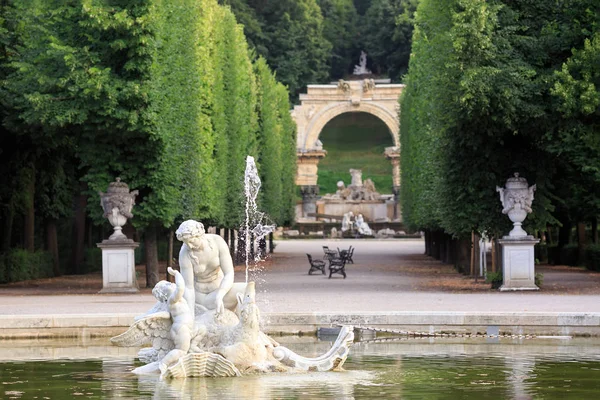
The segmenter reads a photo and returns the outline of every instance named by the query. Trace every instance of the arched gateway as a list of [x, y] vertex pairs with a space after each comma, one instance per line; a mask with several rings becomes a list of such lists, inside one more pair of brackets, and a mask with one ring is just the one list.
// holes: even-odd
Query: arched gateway
[[326, 154], [319, 139], [323, 127], [331, 120], [341, 114], [351, 112], [363, 112], [371, 114], [382, 120], [388, 128], [391, 135], [394, 146], [386, 148], [384, 155], [392, 162], [394, 192], [397, 196], [400, 183], [400, 173], [399, 112], [399, 97], [405, 85], [399, 84], [378, 84], [376, 80], [367, 79], [356, 81], [348, 81], [340, 80], [337, 85], [333, 84], [325, 85], [308, 85], [306, 94], [300, 94], [301, 104], [294, 107], [292, 115], [297, 125], [297, 146], [298, 168], [296, 178], [296, 184], [300, 186], [303, 199], [303, 215], [314, 212], [313, 208], [318, 191], [317, 179], [318, 163]]

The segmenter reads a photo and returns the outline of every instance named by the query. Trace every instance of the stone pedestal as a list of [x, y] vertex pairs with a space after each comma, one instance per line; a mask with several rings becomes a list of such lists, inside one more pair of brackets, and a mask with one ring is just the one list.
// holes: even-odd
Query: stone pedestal
[[317, 211], [317, 207], [316, 203], [319, 191], [318, 185], [302, 185], [300, 189], [302, 197], [302, 218], [306, 220], [316, 220], [315, 215]]
[[99, 293], [135, 293], [139, 292], [139, 288], [136, 277], [134, 249], [140, 245], [130, 239], [125, 241], [105, 240], [97, 245], [102, 251], [103, 288]]
[[531, 236], [516, 238], [506, 236], [498, 241], [502, 247], [503, 284], [499, 289], [502, 291], [540, 290], [535, 284], [535, 274], [534, 245], [539, 243], [539, 239], [535, 239]]

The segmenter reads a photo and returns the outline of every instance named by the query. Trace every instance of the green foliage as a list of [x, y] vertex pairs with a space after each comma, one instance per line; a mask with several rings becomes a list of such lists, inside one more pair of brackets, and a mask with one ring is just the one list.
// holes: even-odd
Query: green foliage
[[277, 222], [281, 224], [283, 190], [282, 167], [285, 161], [282, 157], [283, 136], [280, 112], [279, 108], [272, 106], [278, 102], [277, 95], [277, 82], [263, 58], [259, 58], [254, 66], [257, 78], [258, 108], [259, 120], [259, 145], [260, 150], [258, 160], [260, 167], [259, 171], [262, 183], [261, 190], [261, 209]]
[[0, 255], [0, 283], [4, 283], [35, 279], [45, 278], [53, 276], [53, 263], [51, 254], [43, 251], [37, 251], [33, 253], [20, 249], [14, 249]]
[[217, 137], [216, 156], [219, 169], [219, 184], [225, 186], [222, 198], [225, 202], [220, 205], [222, 210], [227, 210], [222, 215], [224, 226], [231, 228], [240, 226], [243, 219], [244, 210], [243, 197], [243, 180], [246, 156], [255, 154], [257, 149], [256, 134], [258, 126], [256, 110], [256, 82], [246, 43], [241, 26], [237, 24], [234, 16], [229, 9], [220, 8], [215, 16], [215, 52], [213, 59], [215, 66], [214, 98], [215, 106], [213, 117], [215, 121], [215, 133]]
[[[407, 89], [402, 98], [401, 132], [402, 150], [402, 189], [403, 215], [411, 227], [433, 228], [437, 225], [452, 235], [466, 237], [473, 230], [497, 235], [509, 229], [507, 218], [500, 213], [500, 203], [493, 188], [517, 171], [537, 186], [533, 214], [528, 217], [526, 229], [545, 229], [547, 225], [557, 223], [553, 214], [557, 205], [575, 208], [565, 200], [567, 196], [575, 198], [587, 188], [600, 186], [593, 177], [594, 161], [587, 176], [573, 179], [582, 168], [583, 162], [578, 165], [576, 153], [582, 159], [595, 160], [599, 157], [593, 140], [585, 144], [594, 149], [581, 154], [575, 144], [561, 138], [562, 126], [571, 126], [575, 121], [565, 122], [557, 102], [548, 101], [554, 84], [555, 96], [567, 91], [566, 84], [555, 86], [556, 80], [567, 82], [567, 76], [554, 73], [570, 55], [565, 50], [581, 41], [594, 30], [589, 1], [568, 2], [557, 7], [550, 0], [535, 3], [473, 0], [446, 1], [422, 0], [418, 8]], [[577, 61], [572, 61], [565, 70], [578, 70]], [[588, 29], [577, 28], [573, 18], [586, 25]], [[588, 205], [597, 192], [593, 188], [592, 195], [584, 197]], [[593, 53], [591, 41], [585, 53]], [[578, 56], [586, 59], [593, 56]]]
[[102, 249], [95, 247], [91, 248], [87, 248], [85, 251], [85, 271], [89, 273], [98, 272], [102, 272]]
[[491, 283], [491, 288], [496, 289], [500, 287], [502, 285], [503, 281], [503, 276], [501, 271], [496, 271], [498, 272], [487, 272], [486, 279], [486, 283]]
[[588, 246], [586, 250], [586, 256], [585, 265], [588, 270], [596, 271], [600, 271], [600, 245], [596, 244]]
[[564, 265], [575, 266], [579, 265], [578, 254], [578, 244], [573, 244], [566, 245], [559, 250], [560, 258], [560, 263]]
[[323, 14], [323, 35], [326, 40], [330, 42], [332, 46], [329, 64], [330, 69], [329, 76], [330, 80], [334, 80], [342, 78], [347, 73], [352, 72], [353, 59], [357, 51], [356, 47], [358, 40], [358, 16], [352, 0], [317, 0]]
[[360, 35], [362, 42], [362, 48], [367, 52], [370, 59], [370, 69], [375, 73], [389, 76], [394, 81], [398, 81], [407, 72], [412, 40], [414, 14], [419, 0], [373, 0], [361, 21], [360, 28]]
[[543, 285], [543, 281], [544, 277], [543, 273], [535, 273], [534, 282], [535, 285], [541, 288]]
[[296, 160], [297, 132], [297, 127], [289, 112], [290, 108], [290, 104], [288, 98], [289, 94], [286, 87], [282, 84], [278, 84], [276, 88], [278, 100], [276, 104], [281, 120], [281, 134], [282, 146], [281, 150], [282, 162], [282, 190], [281, 225], [291, 225], [295, 220], [296, 193], [298, 188], [295, 184], [295, 180], [297, 168]]
[[152, 128], [150, 139], [157, 144], [158, 152], [154, 157], [160, 161], [149, 173], [149, 192], [136, 215], [147, 221], [158, 221], [169, 227], [178, 218], [186, 219], [191, 218], [203, 219], [213, 217], [219, 204], [214, 203], [217, 182], [214, 178], [215, 161], [213, 157], [214, 145], [214, 135], [211, 120], [212, 95], [211, 81], [213, 66], [208, 56], [214, 46], [210, 24], [217, 7], [216, 2], [191, 0], [173, 2], [159, 1], [154, 4], [152, 19], [155, 30], [155, 48], [147, 86], [149, 103], [148, 112]]
[[297, 99], [297, 95], [307, 84], [326, 81], [329, 69], [328, 62], [332, 46], [324, 37], [323, 17], [316, 0], [282, 0], [276, 1], [248, 0], [244, 3], [237, 0], [223, 0], [222, 2], [230, 5], [241, 22], [249, 21], [249, 25], [245, 27], [246, 32], [258, 55], [263, 56], [271, 68], [277, 72], [278, 80], [288, 87], [290, 99]]

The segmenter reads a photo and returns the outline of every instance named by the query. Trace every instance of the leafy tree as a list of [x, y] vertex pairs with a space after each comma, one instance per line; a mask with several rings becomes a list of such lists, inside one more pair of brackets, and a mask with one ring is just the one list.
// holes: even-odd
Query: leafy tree
[[408, 70], [408, 61], [411, 51], [411, 42], [413, 27], [413, 16], [419, 0], [373, 0], [363, 18], [360, 26], [360, 36], [363, 48], [367, 53], [370, 60], [370, 67], [374, 73], [386, 74], [393, 80], [399, 80]]
[[[467, 237], [473, 229], [497, 235], [508, 231], [508, 219], [500, 213], [500, 203], [493, 189], [516, 171], [537, 184], [534, 212], [528, 219], [529, 229], [545, 229], [547, 225], [556, 224], [556, 205], [573, 209], [576, 204], [591, 214], [597, 213], [594, 190], [591, 196], [581, 196], [586, 187], [599, 186], [594, 177], [597, 140], [585, 141], [596, 127], [593, 117], [596, 89], [595, 56], [592, 35], [599, 19], [590, 2], [585, 0], [561, 3], [559, 8], [553, 1], [527, 2], [460, 0], [449, 2], [422, 0], [418, 8], [408, 84], [402, 99], [401, 127], [403, 184], [402, 197], [405, 218], [417, 228], [440, 228], [454, 236]], [[575, 51], [569, 61], [571, 47], [584, 49]], [[586, 205], [572, 199], [585, 198]], [[572, 194], [561, 191], [567, 186]]]
[[[277, 72], [278, 79], [289, 88], [290, 99], [295, 100], [300, 92], [307, 84], [327, 81], [329, 68], [328, 63], [332, 46], [324, 37], [323, 17], [316, 0], [284, 0], [278, 1], [248, 0], [245, 5], [240, 1], [223, 0], [224, 4], [229, 4], [241, 22], [249, 21], [245, 29], [250, 38], [250, 42], [254, 44], [257, 55], [264, 57], [271, 68]], [[254, 23], [254, 14], [258, 23]]]
[[353, 0], [354, 5], [359, 15], [363, 16], [370, 6], [372, 2], [372, 0]]
[[227, 210], [224, 216], [224, 225], [232, 229], [240, 226], [243, 219], [244, 210], [243, 197], [243, 179], [246, 156], [256, 153], [256, 134], [257, 126], [256, 103], [256, 84], [252, 65], [241, 26], [237, 24], [233, 13], [227, 9], [220, 9], [217, 18], [215, 66], [217, 73], [215, 80], [215, 117], [217, 133], [221, 141], [216, 154], [221, 170], [221, 182], [226, 184], [223, 208]]
[[353, 64], [353, 57], [357, 54], [358, 26], [358, 16], [352, 0], [318, 0], [323, 16], [323, 34], [326, 40], [332, 44], [332, 48], [329, 62], [330, 66], [330, 70], [329, 75], [330, 79], [339, 79], [349, 72]]

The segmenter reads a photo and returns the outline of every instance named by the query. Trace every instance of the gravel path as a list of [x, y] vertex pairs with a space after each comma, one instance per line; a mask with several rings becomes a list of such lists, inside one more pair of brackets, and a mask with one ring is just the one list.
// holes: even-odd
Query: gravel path
[[[276, 252], [258, 268], [250, 271], [250, 278], [257, 282], [258, 299], [262, 312], [342, 312], [417, 311], [517, 312], [600, 312], [600, 274], [569, 267], [540, 266], [535, 270], [544, 274], [543, 290], [536, 292], [503, 293], [489, 289], [489, 285], [459, 274], [451, 267], [423, 255], [424, 245], [423, 240], [287, 240], [276, 242]], [[83, 276], [70, 276], [0, 286], [0, 315], [37, 314], [141, 313], [151, 307], [154, 301], [149, 289], [143, 289], [139, 295], [97, 295], [102, 285], [101, 274]], [[354, 264], [346, 265], [347, 280], [336, 274], [331, 280], [325, 275], [308, 275], [307, 253], [322, 259], [324, 244], [332, 248], [346, 249], [351, 245], [355, 247]], [[245, 270], [242, 265], [236, 268], [236, 281], [244, 280]]]

